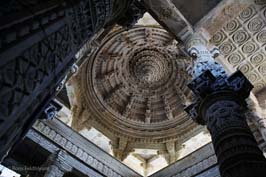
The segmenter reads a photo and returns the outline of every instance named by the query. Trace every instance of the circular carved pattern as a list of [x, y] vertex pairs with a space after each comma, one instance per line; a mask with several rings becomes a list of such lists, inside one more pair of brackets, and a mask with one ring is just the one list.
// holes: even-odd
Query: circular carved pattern
[[254, 11], [253, 7], [249, 6], [251, 7], [246, 8], [245, 10], [241, 12], [239, 18], [240, 16], [240, 20], [241, 19], [244, 21], [250, 18], [254, 15]]
[[241, 72], [246, 73], [250, 72], [252, 68], [249, 64], [242, 64], [244, 65], [240, 65], [238, 68]]
[[227, 55], [231, 53], [231, 52], [235, 50], [235, 48], [232, 42], [229, 42], [227, 41], [225, 42], [219, 47], [223, 55]]
[[237, 53], [235, 53], [231, 54], [228, 58], [228, 62], [233, 65], [235, 65], [241, 62], [242, 60], [242, 59], [241, 55]]
[[266, 84], [264, 82], [260, 82], [258, 83], [257, 83], [254, 85], [255, 89], [254, 87], [256, 93], [257, 90], [258, 91], [259, 91], [264, 88], [265, 88]]
[[262, 65], [258, 67], [258, 70], [261, 74], [266, 75], [266, 63], [263, 63]]
[[223, 42], [226, 37], [223, 32], [220, 31], [218, 32], [212, 37], [211, 42], [215, 44], [216, 45], [218, 45]]
[[263, 22], [262, 18], [258, 17], [254, 18], [248, 23], [248, 29], [252, 32], [256, 32], [260, 31], [263, 27], [264, 26], [264, 22]]
[[[127, 136], [137, 141], [147, 138], [150, 140], [151, 137], [158, 141], [163, 139], [176, 137], [187, 131], [189, 127], [193, 126], [188, 123], [189, 120], [183, 109], [182, 101], [186, 99], [186, 91], [190, 76], [185, 72], [191, 62], [183, 57], [179, 58], [180, 54], [175, 40], [163, 29], [150, 27], [137, 27], [129, 30], [120, 30], [107, 37], [97, 51], [95, 51], [87, 61], [86, 67], [83, 71], [82, 88], [86, 94], [84, 100], [86, 100], [86, 108], [90, 111], [97, 122], [117, 134], [123, 136]], [[180, 132], [175, 130], [177, 126], [182, 127]]]
[[266, 30], [261, 31], [258, 35], [257, 38], [257, 39], [260, 43], [265, 44], [266, 42]]
[[239, 26], [239, 24], [237, 20], [235, 19], [233, 20], [230, 21], [230, 22], [226, 24], [224, 29], [226, 29], [224, 30], [228, 32], [232, 32], [236, 30], [237, 30], [237, 29]]
[[234, 43], [235, 42], [239, 44], [242, 44], [249, 39], [249, 36], [247, 32], [243, 30], [238, 30], [233, 36]]
[[158, 17], [162, 20], [166, 19], [171, 17], [173, 12], [172, 13], [172, 9], [168, 7], [169, 8], [161, 7], [159, 9], [160, 14], [159, 12], [160, 16]]
[[129, 70], [131, 75], [134, 79], [136, 84], [137, 83], [141, 83], [138, 85], [144, 89], [148, 87], [159, 87], [166, 79], [167, 81], [170, 76], [172, 71], [171, 63], [170, 62], [165, 56], [162, 52], [156, 49], [153, 50], [152, 48], [148, 49], [148, 51], [145, 47], [144, 49], [138, 50], [133, 54], [129, 63]]
[[250, 73], [247, 77], [250, 82], [253, 83], [257, 81], [259, 77], [254, 73], [251, 74]]
[[247, 42], [247, 43], [243, 45], [242, 49], [243, 53], [248, 54], [253, 54], [251, 53], [255, 52], [256, 48], [256, 45], [252, 42], [248, 41], [250, 42]]
[[252, 56], [250, 60], [252, 64], [256, 66], [257, 65], [261, 64], [262, 63], [264, 59], [264, 55], [260, 53], [258, 54], [257, 54], [253, 56]]

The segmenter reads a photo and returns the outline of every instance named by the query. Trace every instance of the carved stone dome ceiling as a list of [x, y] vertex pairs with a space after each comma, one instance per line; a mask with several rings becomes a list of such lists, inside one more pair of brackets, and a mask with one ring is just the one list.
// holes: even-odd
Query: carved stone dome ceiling
[[100, 126], [101, 127], [113, 133], [133, 138], [150, 138], [164, 141], [168, 138], [174, 138], [188, 132], [191, 128], [195, 126], [184, 111], [184, 105], [183, 105], [190, 93], [186, 86], [190, 77], [186, 70], [190, 63], [190, 60], [182, 56], [178, 47], [178, 43], [163, 29], [152, 27], [137, 27], [127, 31], [123, 30], [114, 31], [108, 35], [98, 50], [91, 55], [89, 60], [82, 69], [82, 76], [81, 81], [84, 97], [86, 107]]

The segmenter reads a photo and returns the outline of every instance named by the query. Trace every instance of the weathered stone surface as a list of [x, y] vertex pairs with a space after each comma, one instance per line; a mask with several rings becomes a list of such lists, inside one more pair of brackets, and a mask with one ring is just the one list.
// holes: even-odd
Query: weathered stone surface
[[253, 93], [257, 94], [256, 93], [263, 89], [266, 85], [265, 74], [266, 63], [265, 44], [266, 34], [265, 11], [265, 3], [260, 2], [256, 1], [250, 1], [251, 5], [247, 6], [238, 16], [225, 23], [212, 37], [213, 38], [209, 41], [218, 46], [223, 56], [220, 61], [223, 66], [235, 70], [240, 70], [250, 81], [254, 86]]
[[[91, 54], [88, 58], [88, 62], [84, 64], [79, 73], [69, 81], [68, 87], [73, 96], [72, 101], [73, 119], [72, 124], [73, 128], [80, 130], [87, 127], [93, 127], [102, 132], [111, 139], [113, 152], [118, 159], [123, 160], [135, 148], [149, 148], [161, 150], [165, 149], [164, 144], [168, 142], [178, 142], [180, 145], [189, 136], [196, 133], [200, 128], [190, 121], [183, 110], [183, 106], [190, 100], [191, 93], [186, 86], [190, 77], [187, 69], [191, 61], [184, 57], [177, 45], [177, 41], [164, 30], [160, 28], [152, 27], [136, 27], [129, 30], [114, 30], [107, 35], [102, 41], [100, 47]], [[172, 152], [171, 159], [172, 163], [176, 157]], [[180, 149], [175, 148], [175, 153]]]
[[181, 159], [173, 164], [158, 172], [150, 176], [153, 177], [162, 177], [160, 176], [169, 177], [183, 177], [194, 176], [194, 175], [202, 173], [204, 170], [209, 168], [215, 165], [217, 165], [217, 161], [214, 150], [212, 144], [208, 144], [203, 147], [197, 150], [185, 157]]
[[[110, 170], [118, 175], [128, 177], [135, 177], [140, 176], [135, 172], [124, 165], [102, 150], [74, 131], [69, 127], [60, 121], [56, 119], [50, 121], [37, 121], [34, 125], [34, 130], [31, 130], [27, 136], [29, 138], [41, 145], [42, 147], [55, 154], [55, 157], [60, 157], [69, 158], [68, 156], [70, 155], [74, 156], [76, 160], [81, 161], [83, 167], [79, 165], [78, 169], [82, 171], [82, 169], [86, 171], [87, 167], [88, 166], [95, 169], [104, 175], [108, 176], [108, 173], [110, 173]], [[71, 163], [66, 160], [62, 160], [72, 167], [78, 168]], [[62, 162], [60, 168], [62, 172], [65, 169], [69, 169], [68, 167], [64, 167]], [[48, 136], [52, 132], [56, 134], [54, 137]], [[64, 144], [60, 143], [63, 139], [65, 142]], [[66, 150], [66, 153], [62, 152]], [[53, 159], [59, 159], [55, 158]]]

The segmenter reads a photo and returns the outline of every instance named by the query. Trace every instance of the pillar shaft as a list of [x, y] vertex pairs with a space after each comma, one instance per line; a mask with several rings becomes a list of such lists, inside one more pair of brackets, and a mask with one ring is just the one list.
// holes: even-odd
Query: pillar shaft
[[247, 124], [246, 119], [244, 113], [245, 111], [239, 102], [237, 97], [234, 97], [233, 93], [228, 95], [221, 95], [224, 93], [217, 93], [218, 99], [214, 98], [210, 100], [204, 105], [202, 105], [203, 116], [206, 122], [207, 127], [210, 132], [215, 151], [218, 159], [220, 170], [222, 177], [244, 177], [253, 176], [251, 177], [261, 176], [261, 174], [266, 172], [266, 162], [264, 156], [259, 148], [255, 139]]
[[247, 124], [245, 114], [246, 108], [246, 104], [245, 100], [248, 96], [253, 87], [243, 74], [239, 71], [228, 77], [221, 66], [216, 62], [215, 62], [211, 53], [206, 47], [206, 43], [202, 42], [197, 35], [195, 39], [192, 38], [187, 46], [188, 51], [195, 59], [193, 72], [194, 80], [187, 86], [193, 91], [196, 96], [197, 100], [185, 109], [189, 113], [193, 120], [202, 125], [206, 125], [211, 135], [215, 151], [218, 161], [220, 172], [222, 177], [260, 177], [264, 174], [266, 174], [266, 160], [258, 146], [256, 141]]

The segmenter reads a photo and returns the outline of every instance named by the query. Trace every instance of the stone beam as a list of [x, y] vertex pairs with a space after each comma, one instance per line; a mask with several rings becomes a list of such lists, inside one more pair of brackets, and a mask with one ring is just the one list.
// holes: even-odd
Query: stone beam
[[[70, 155], [66, 157], [78, 159], [69, 163], [74, 167], [81, 167], [77, 170], [85, 174], [90, 174], [89, 171], [83, 171], [88, 170], [92, 171], [91, 168], [96, 169], [99, 172], [109, 177], [114, 176], [141, 176], [136, 173], [102, 150], [82, 136], [63, 123], [59, 119], [55, 119], [52, 121], [37, 121], [34, 126], [26, 136], [28, 138], [38, 144], [42, 147], [48, 151], [52, 153], [62, 150], [66, 151]], [[108, 174], [112, 172], [112, 175]], [[70, 161], [68, 158], [67, 162]], [[96, 176], [94, 175], [88, 175], [91, 176]], [[89, 166], [90, 168], [85, 168]]]
[[224, 24], [232, 19], [238, 15], [254, 1], [250, 0], [223, 0], [195, 25], [194, 29], [197, 32], [205, 34], [205, 38], [209, 40], [211, 36], [213, 36], [218, 30], [222, 28]]
[[172, 2], [169, 0], [143, 0], [144, 5], [147, 9], [148, 12], [166, 29], [178, 39], [181, 39], [181, 37], [186, 36], [193, 33], [193, 30], [191, 25], [185, 18]]
[[166, 158], [166, 162], [167, 160], [168, 164], [172, 164], [173, 163], [177, 160], [178, 156], [177, 150], [176, 147], [176, 142], [168, 142], [165, 144], [167, 152]]
[[[53, 143], [49, 140], [44, 137], [44, 136], [39, 134], [36, 130], [30, 129], [26, 136], [26, 138], [37, 144], [42, 148], [53, 154], [54, 153], [58, 152], [61, 150], [57, 145]], [[91, 162], [86, 162], [85, 164], [70, 155], [67, 155], [65, 161], [70, 163], [71, 165], [71, 166], [75, 167], [75, 169], [84, 174], [94, 177], [101, 177], [102, 175], [93, 169], [95, 165], [95, 164], [90, 161]], [[108, 171], [113, 171], [110, 169], [108, 168]], [[97, 167], [96, 170], [98, 170]], [[92, 160], [94, 160], [93, 158]]]
[[227, 22], [236, 16], [242, 11], [250, 5], [253, 2], [249, 0], [223, 0], [204, 17], [193, 27], [184, 16], [170, 0], [143, 0], [145, 6], [150, 14], [166, 29], [173, 35], [178, 39], [184, 40], [193, 33], [196, 32], [204, 34], [205, 38], [208, 39], [212, 36]]
[[[175, 177], [191, 176], [195, 176], [204, 169], [206, 169], [218, 163], [217, 162], [217, 161], [213, 147], [214, 146], [210, 143], [193, 152], [189, 155], [180, 160], [176, 161], [174, 164], [170, 165], [162, 170], [159, 171], [154, 174], [153, 174], [149, 177], [170, 177], [177, 176]], [[200, 166], [202, 168], [197, 168]]]

